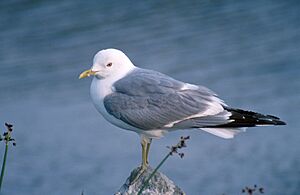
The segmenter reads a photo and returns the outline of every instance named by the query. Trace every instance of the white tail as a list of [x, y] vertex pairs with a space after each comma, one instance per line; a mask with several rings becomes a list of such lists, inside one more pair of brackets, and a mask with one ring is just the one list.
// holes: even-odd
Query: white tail
[[225, 139], [229, 139], [233, 138], [236, 134], [241, 132], [245, 132], [246, 128], [244, 127], [242, 128], [201, 128], [201, 130], [205, 131], [214, 135]]

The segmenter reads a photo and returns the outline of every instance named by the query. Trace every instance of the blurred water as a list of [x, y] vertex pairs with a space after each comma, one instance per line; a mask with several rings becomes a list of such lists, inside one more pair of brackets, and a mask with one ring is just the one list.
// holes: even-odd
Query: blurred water
[[5, 177], [3, 193], [12, 195], [27, 194], [33, 195], [48, 194], [80, 194], [82, 190], [88, 195], [95, 194], [111, 194], [117, 190], [133, 168], [140, 163], [140, 146], [138, 137], [133, 133], [121, 130], [109, 124], [102, 118], [92, 106], [89, 94], [90, 79], [78, 80], [78, 75], [81, 71], [90, 67], [93, 55], [100, 49], [112, 47], [121, 49], [140, 67], [158, 70], [181, 80], [204, 85], [214, 90], [230, 105], [280, 116], [287, 121], [288, 126], [276, 127], [254, 128], [232, 140], [225, 140], [197, 131], [175, 132], [160, 140], [153, 142], [150, 155], [150, 163], [155, 166], [163, 157], [167, 151], [164, 146], [176, 143], [179, 135], [192, 135], [184, 159], [171, 158], [160, 170], [166, 174], [189, 194], [240, 194], [242, 188], [256, 184], [265, 188], [266, 194], [297, 194], [300, 189], [300, 125], [299, 120], [300, 76], [300, 7], [298, 1], [249, 1], [245, 2], [229, 1], [137, 1], [45, 1], [5, 0], [0, 3], [0, 123], [10, 122], [16, 125], [14, 133], [18, 146], [9, 150], [7, 170]]

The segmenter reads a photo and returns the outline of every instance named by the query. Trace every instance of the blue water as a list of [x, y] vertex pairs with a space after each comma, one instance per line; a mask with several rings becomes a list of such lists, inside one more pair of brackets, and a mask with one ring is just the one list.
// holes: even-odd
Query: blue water
[[[168, 176], [188, 194], [241, 194], [242, 187], [257, 185], [264, 188], [266, 194], [279, 195], [293, 195], [300, 192], [300, 124], [299, 120], [300, 98], [300, 4], [296, 1], [249, 1], [245, 2], [229, 1], [72, 1], [24, 1], [0, 1], [0, 128], [4, 131], [4, 122], [12, 122], [15, 126], [14, 136], [17, 140], [17, 147], [10, 148], [6, 173], [3, 186], [3, 193], [12, 195], [69, 194], [112, 194], [118, 190], [128, 176], [131, 170], [139, 165], [141, 156], [138, 136], [131, 132], [125, 131], [111, 125], [100, 116], [92, 105], [89, 95], [90, 79], [78, 80], [78, 74], [91, 66], [93, 55], [100, 49], [112, 47], [122, 49], [137, 66], [157, 70], [181, 80], [207, 86], [219, 94], [229, 105], [279, 116], [289, 124], [279, 127], [261, 127], [253, 128], [231, 140], [224, 140], [201, 131], [178, 131], [153, 142], [150, 154], [150, 164], [156, 166], [168, 151], [165, 146], [176, 143], [180, 135], [191, 135], [183, 160], [176, 157], [171, 157], [160, 170]], [[4, 145], [2, 147], [0, 155], [2, 157]]]

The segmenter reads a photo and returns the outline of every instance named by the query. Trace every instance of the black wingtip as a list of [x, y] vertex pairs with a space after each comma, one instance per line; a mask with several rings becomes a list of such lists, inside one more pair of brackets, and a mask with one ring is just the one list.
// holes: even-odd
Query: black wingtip
[[287, 125], [287, 123], [283, 121], [277, 120], [278, 121], [273, 121], [276, 123], [273, 125]]
[[258, 113], [252, 111], [248, 111], [244, 110], [225, 107], [223, 108], [228, 111], [232, 114], [229, 119], [231, 119], [234, 121], [224, 125], [227, 126], [246, 127], [260, 126], [263, 125], [286, 125], [286, 122], [283, 121], [278, 117], [271, 115], [266, 115]]
[[273, 124], [274, 125], [286, 125], [286, 122], [283, 121], [278, 117], [271, 115], [265, 115], [266, 119], [270, 120]]

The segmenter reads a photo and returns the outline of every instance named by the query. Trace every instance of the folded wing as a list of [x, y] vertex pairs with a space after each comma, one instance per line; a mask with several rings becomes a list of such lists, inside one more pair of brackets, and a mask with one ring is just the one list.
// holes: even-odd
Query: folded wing
[[204, 87], [187, 84], [176, 80], [163, 74], [154, 71], [139, 69], [134, 71], [129, 75], [118, 81], [114, 84], [114, 93], [111, 94], [105, 97], [104, 102], [105, 107], [108, 113], [134, 127], [144, 130], [169, 129], [176, 129], [199, 128], [207, 126], [213, 126], [225, 124], [229, 122], [230, 113], [224, 109], [225, 104], [218, 98], [214, 92]]

